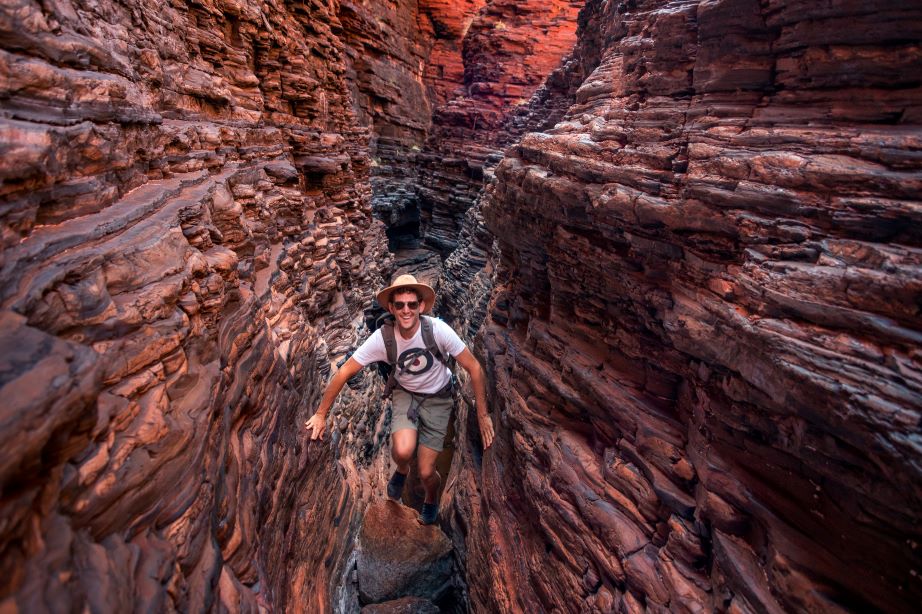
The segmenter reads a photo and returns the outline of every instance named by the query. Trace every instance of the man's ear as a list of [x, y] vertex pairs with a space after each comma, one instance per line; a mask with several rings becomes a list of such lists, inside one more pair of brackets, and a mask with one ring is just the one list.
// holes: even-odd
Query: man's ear
[[420, 314], [424, 314], [426, 310], [426, 301], [424, 300], [420, 300], [420, 307], [419, 305]]

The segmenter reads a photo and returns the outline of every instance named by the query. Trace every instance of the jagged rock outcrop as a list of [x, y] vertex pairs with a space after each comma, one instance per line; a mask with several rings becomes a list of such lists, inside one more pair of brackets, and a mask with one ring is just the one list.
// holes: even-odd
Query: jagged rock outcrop
[[917, 443], [922, 395], [918, 350], [922, 332], [918, 300], [922, 275], [919, 227], [920, 49], [915, 45], [922, 14], [902, 3], [705, 1], [613, 2], [590, 0], [580, 18], [580, 41], [557, 85], [573, 84], [570, 110], [557, 126], [525, 137], [499, 165], [482, 213], [502, 252], [492, 277], [496, 286], [479, 346], [494, 379], [491, 402], [500, 422], [498, 441], [483, 455], [471, 411], [461, 411], [455, 482], [445, 497], [474, 610], [523, 611], [913, 611], [920, 600], [920, 455]]
[[[582, 5], [581, 1], [513, 9], [508, 3], [492, 4], [468, 39], [466, 59], [470, 61], [468, 94], [462, 94], [437, 110], [430, 147], [438, 154], [422, 156], [423, 170], [421, 180], [426, 186], [428, 220], [442, 220], [425, 226], [426, 240], [443, 250], [451, 250], [443, 265], [438, 308], [441, 316], [471, 337], [475, 335], [485, 316], [488, 298], [492, 290], [492, 275], [497, 259], [494, 238], [484, 225], [481, 207], [485, 184], [492, 180], [494, 167], [502, 158], [501, 151], [528, 131], [552, 126], [565, 113], [570, 101], [568, 84], [575, 76], [564, 68], [574, 60], [562, 56], [571, 49], [575, 38], [576, 12]], [[512, 32], [506, 19], [512, 16]], [[544, 83], [535, 87], [544, 77]]]
[[524, 104], [575, 41], [575, 18], [581, 2], [509, 2], [505, 0], [467, 0], [463, 2], [428, 1], [417, 4], [400, 2], [386, 5], [343, 2], [338, 13], [347, 41], [349, 73], [360, 121], [372, 128], [374, 211], [387, 225], [392, 250], [425, 248], [447, 255], [457, 243], [463, 217], [483, 186], [484, 169], [499, 161], [499, 152], [522, 131], [504, 129], [508, 119], [524, 108]]
[[0, 604], [25, 611], [254, 610], [261, 606], [321, 611], [332, 608], [365, 504], [375, 492], [385, 413], [370, 390], [347, 393], [327, 444], [306, 444], [300, 426], [313, 409], [333, 358], [351, 346], [372, 290], [390, 275], [382, 226], [371, 219], [367, 130], [356, 125], [348, 92], [344, 51], [331, 7], [322, 3], [245, 3], [63, 2], [48, 4], [19, 0], [0, 6], [0, 131], [1, 351], [0, 386], [3, 402], [0, 522]]
[[[572, 94], [592, 68], [587, 68], [581, 58], [567, 55], [525, 104], [518, 100], [496, 130], [483, 132], [479, 138], [491, 141], [496, 151], [488, 152], [481, 167], [482, 181], [471, 182], [466, 188], [474, 204], [465, 211], [463, 206], [453, 214], [454, 223], [460, 223], [460, 232], [457, 236], [457, 246], [446, 259], [442, 268], [441, 289], [438, 306], [440, 315], [473, 338], [483, 321], [492, 287], [493, 274], [498, 262], [498, 247], [491, 232], [485, 226], [482, 213], [483, 200], [489, 195], [496, 165], [502, 158], [499, 150], [516, 141], [528, 132], [545, 130], [554, 126], [565, 114], [572, 101]], [[584, 42], [590, 33], [583, 31]], [[465, 199], [465, 208], [471, 200]]]

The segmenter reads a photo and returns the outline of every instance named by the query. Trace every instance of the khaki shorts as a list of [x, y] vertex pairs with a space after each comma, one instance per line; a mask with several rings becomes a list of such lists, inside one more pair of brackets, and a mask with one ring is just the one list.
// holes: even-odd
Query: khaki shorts
[[[414, 396], [401, 389], [395, 389], [392, 393], [392, 433], [405, 429], [413, 429], [418, 431], [418, 443], [436, 451], [442, 451], [453, 405], [453, 398], [426, 397]], [[419, 403], [419, 424], [414, 424], [407, 416], [411, 403], [415, 404]]]

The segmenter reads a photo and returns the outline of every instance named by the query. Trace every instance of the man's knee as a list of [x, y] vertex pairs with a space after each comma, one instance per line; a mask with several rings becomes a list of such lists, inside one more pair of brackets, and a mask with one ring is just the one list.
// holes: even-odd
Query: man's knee
[[414, 454], [416, 446], [416, 432], [409, 429], [406, 429], [395, 432], [392, 436], [392, 456], [396, 462], [403, 464], [410, 461]]
[[395, 461], [402, 464], [408, 462], [412, 459], [414, 451], [413, 447], [409, 445], [405, 445], [395, 444], [392, 449], [392, 456]]
[[439, 475], [434, 464], [428, 465], [420, 464], [419, 469], [419, 475], [420, 479], [424, 481], [428, 481]]

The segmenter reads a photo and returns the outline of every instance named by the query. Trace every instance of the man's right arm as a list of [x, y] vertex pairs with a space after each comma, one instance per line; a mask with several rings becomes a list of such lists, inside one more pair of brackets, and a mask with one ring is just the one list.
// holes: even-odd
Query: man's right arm
[[351, 356], [334, 375], [325, 390], [320, 403], [315, 413], [305, 424], [307, 429], [311, 434], [311, 440], [322, 439], [327, 415], [336, 398], [348, 380], [364, 367]]

